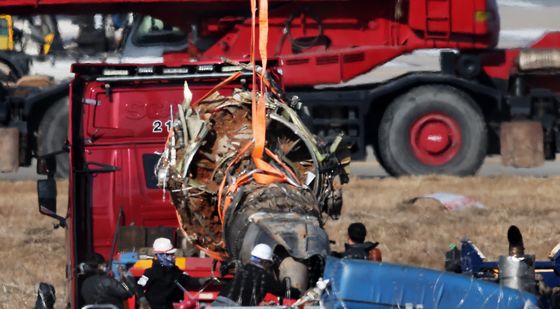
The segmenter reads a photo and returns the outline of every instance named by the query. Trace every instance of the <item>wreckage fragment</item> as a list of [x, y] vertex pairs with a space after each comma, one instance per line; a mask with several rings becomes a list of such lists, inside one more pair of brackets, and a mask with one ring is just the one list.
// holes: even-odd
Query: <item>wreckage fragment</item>
[[328, 251], [328, 239], [322, 227], [323, 223], [322, 215], [339, 216], [342, 201], [340, 188], [335, 188], [334, 182], [347, 182], [346, 168], [349, 161], [340, 135], [331, 146], [320, 145], [299, 118], [295, 110], [274, 96], [265, 93], [266, 111], [266, 142], [261, 165], [269, 169], [268, 175], [257, 167], [251, 155], [255, 142], [252, 127], [252, 95], [250, 91], [236, 90], [231, 97], [222, 96], [216, 91], [201, 101], [191, 105], [190, 92], [185, 83], [185, 101], [180, 105], [164, 150], [157, 167], [159, 186], [170, 192], [182, 230], [189, 241], [211, 256], [221, 260], [228, 258], [247, 260], [250, 248], [258, 242], [264, 242], [276, 249], [276, 253], [302, 261], [317, 256], [325, 256]]

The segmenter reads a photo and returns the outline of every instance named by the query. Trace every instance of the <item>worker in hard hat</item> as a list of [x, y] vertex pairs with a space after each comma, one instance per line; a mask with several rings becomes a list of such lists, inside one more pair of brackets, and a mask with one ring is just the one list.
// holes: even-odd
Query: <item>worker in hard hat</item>
[[105, 260], [102, 255], [96, 253], [87, 260], [83, 271], [86, 278], [83, 282], [81, 289], [81, 294], [84, 300], [84, 305], [92, 305], [97, 304], [102, 305], [113, 305], [119, 308], [124, 308], [123, 302], [134, 294], [134, 284], [129, 283], [125, 280], [119, 281], [111, 277], [106, 273]]
[[364, 223], [356, 222], [349, 225], [348, 230], [348, 243], [345, 244], [345, 250], [341, 257], [351, 259], [356, 259], [371, 260], [381, 262], [382, 260], [381, 250], [377, 248], [379, 243], [375, 242], [365, 241], [367, 231]]
[[[286, 293], [286, 286], [276, 279], [272, 272], [273, 258], [273, 253], [271, 247], [266, 244], [258, 244], [251, 250], [251, 255], [250, 262], [237, 269], [233, 279], [226, 285], [212, 305], [217, 306], [256, 306], [260, 304], [267, 292], [277, 296], [284, 296]], [[299, 290], [292, 288], [290, 290], [292, 297], [297, 298], [300, 294]]]
[[141, 287], [144, 293], [144, 297], [139, 300], [141, 307], [146, 307], [147, 302], [152, 309], [169, 309], [173, 308], [173, 303], [180, 302], [183, 298], [183, 292], [182, 288], [188, 289], [193, 288], [200, 288], [210, 278], [192, 278], [178, 268], [175, 264], [175, 253], [177, 250], [168, 238], [157, 238], [153, 244], [153, 253], [155, 257], [151, 268], [146, 269], [142, 277], [138, 280], [137, 284]]

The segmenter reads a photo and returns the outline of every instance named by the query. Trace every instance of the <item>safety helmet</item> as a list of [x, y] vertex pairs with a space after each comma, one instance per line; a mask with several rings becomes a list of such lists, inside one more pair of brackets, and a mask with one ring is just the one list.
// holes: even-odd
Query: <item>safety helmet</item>
[[166, 238], [158, 238], [154, 241], [153, 246], [153, 250], [154, 254], [161, 253], [174, 254], [177, 250], [178, 249], [174, 248], [170, 240]]
[[258, 258], [263, 260], [272, 261], [272, 251], [271, 247], [266, 244], [257, 244], [253, 249], [251, 252], [251, 255]]

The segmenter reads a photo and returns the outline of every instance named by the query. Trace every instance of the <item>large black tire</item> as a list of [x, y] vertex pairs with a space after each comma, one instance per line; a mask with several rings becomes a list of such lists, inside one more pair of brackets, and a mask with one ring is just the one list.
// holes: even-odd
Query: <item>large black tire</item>
[[453, 87], [440, 85], [430, 85], [415, 88], [395, 99], [387, 109], [381, 120], [378, 137], [379, 153], [384, 166], [389, 174], [394, 176], [427, 174], [472, 175], [479, 169], [486, 155], [487, 143], [487, 130], [481, 110], [467, 94]]
[[[38, 130], [37, 139], [38, 154], [43, 155], [59, 151], [63, 149], [67, 139], [68, 133], [69, 112], [68, 109], [68, 97], [63, 97], [54, 104], [48, 109], [40, 123]], [[67, 178], [70, 170], [69, 165], [69, 157], [67, 152], [56, 155], [56, 161], [57, 165], [56, 172], [56, 177]]]

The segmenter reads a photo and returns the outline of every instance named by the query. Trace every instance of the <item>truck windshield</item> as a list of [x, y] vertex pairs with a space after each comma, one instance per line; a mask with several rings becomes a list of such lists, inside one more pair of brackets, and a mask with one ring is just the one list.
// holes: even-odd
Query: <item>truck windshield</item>
[[187, 34], [177, 27], [173, 27], [164, 23], [164, 22], [159, 19], [149, 16], [143, 16], [140, 22], [137, 30], [134, 34], [133, 40], [136, 45], [149, 45], [165, 43], [167, 44], [185, 42], [187, 39]]

